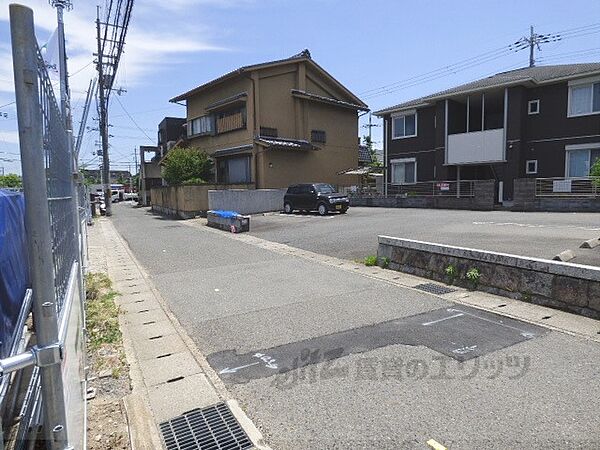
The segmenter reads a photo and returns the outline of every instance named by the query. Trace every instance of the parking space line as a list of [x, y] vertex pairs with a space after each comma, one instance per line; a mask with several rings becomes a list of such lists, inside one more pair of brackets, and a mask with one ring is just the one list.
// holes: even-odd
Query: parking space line
[[454, 318], [459, 317], [464, 315], [464, 313], [459, 313], [446, 317], [442, 318], [432, 321], [424, 323], [422, 323], [423, 326], [427, 326], [431, 325], [447, 320]]
[[429, 439], [427, 442], [428, 445], [435, 450], [447, 450], [447, 448], [435, 440], [433, 439]]

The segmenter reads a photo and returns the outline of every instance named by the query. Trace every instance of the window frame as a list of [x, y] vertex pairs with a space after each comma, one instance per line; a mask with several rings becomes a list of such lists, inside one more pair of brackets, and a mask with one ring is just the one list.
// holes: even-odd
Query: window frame
[[[564, 178], [569, 179], [582, 178], [577, 176], [569, 176], [570, 164], [570, 160], [569, 153], [573, 151], [579, 151], [584, 150], [588, 152], [588, 170], [591, 170], [592, 162], [591, 160], [592, 156], [592, 150], [600, 150], [600, 142], [596, 143], [580, 144], [569, 145], [565, 146], [565, 174]], [[584, 176], [583, 178], [587, 178], [590, 176], [588, 172], [588, 175]]]
[[[391, 185], [413, 185], [417, 183], [417, 157], [411, 157], [409, 158], [398, 158], [390, 160], [391, 172]], [[400, 164], [405, 164], [410, 162], [414, 163], [414, 182], [395, 182], [394, 171], [395, 173], [395, 165]]]
[[[210, 135], [214, 135], [215, 131], [215, 122], [213, 114], [203, 114], [205, 115], [198, 116], [188, 121], [188, 125], [187, 130], [188, 132], [187, 137], [196, 137]], [[211, 129], [209, 131], [199, 132], [194, 132], [194, 121], [199, 121], [202, 119], [206, 119], [210, 124]]]
[[[526, 168], [525, 173], [528, 175], [537, 174], [538, 172], [538, 160], [536, 159], [534, 160], [526, 160]], [[529, 170], [529, 164], [534, 162], [535, 168], [533, 171]]]
[[[540, 113], [540, 101], [539, 99], [536, 99], [528, 101], [528, 115], [536, 115]], [[536, 110], [534, 111], [531, 110], [532, 105], [536, 105]]]
[[[418, 136], [418, 112], [415, 110], [411, 110], [391, 115], [391, 139], [394, 140], [410, 138]], [[404, 134], [403, 136], [395, 136], [395, 120], [399, 118], [404, 118], [404, 125], [405, 125], [406, 117], [414, 114], [415, 120], [415, 127], [414, 134], [408, 135]], [[406, 132], [406, 125], [403, 130]]]
[[[581, 117], [593, 115], [600, 115], [600, 108], [596, 111], [593, 110], [594, 100], [594, 85], [600, 84], [600, 77], [596, 77], [592, 78], [588, 78], [579, 80], [573, 80], [568, 83], [568, 90], [567, 113], [567, 118]], [[581, 87], [583, 86], [590, 86], [591, 90], [590, 103], [590, 112], [575, 114], [572, 113], [572, 92], [573, 88]]]

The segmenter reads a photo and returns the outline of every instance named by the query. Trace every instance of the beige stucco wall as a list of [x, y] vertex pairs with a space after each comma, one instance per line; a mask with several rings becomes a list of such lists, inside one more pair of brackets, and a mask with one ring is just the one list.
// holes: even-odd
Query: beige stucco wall
[[[191, 139], [191, 145], [212, 154], [215, 150], [252, 144], [260, 126], [276, 128], [280, 138], [286, 138], [310, 140], [311, 130], [325, 130], [327, 137], [327, 144], [315, 144], [322, 149], [315, 151], [269, 150], [255, 143], [253, 147], [252, 178], [258, 188], [282, 188], [294, 183], [316, 181], [326, 182], [338, 185], [349, 185], [358, 183], [358, 177], [340, 176], [336, 172], [358, 166], [358, 120], [356, 111], [291, 96], [291, 89], [298, 89], [324, 96], [342, 99], [347, 99], [346, 93], [304, 62], [295, 63], [266, 68], [242, 76], [188, 99], [188, 120], [206, 114], [205, 107], [209, 104], [242, 92], [247, 92], [247, 128], [215, 136], [204, 136]], [[255, 106], [258, 111], [255, 122], [254, 111]]]
[[209, 209], [208, 196], [208, 191], [213, 190], [228, 189], [234, 187], [240, 189], [250, 189], [254, 186], [244, 184], [234, 185], [204, 184], [202, 185], [195, 185], [173, 186], [157, 188], [151, 189], [151, 193], [152, 205], [168, 209], [174, 212], [195, 213], [206, 211]]
[[202, 136], [190, 139], [190, 146], [198, 148], [205, 151], [210, 154], [219, 149], [233, 147], [252, 143], [253, 139], [253, 128], [252, 103], [250, 98], [252, 94], [252, 81], [246, 76], [241, 76], [238, 78], [219, 85], [198, 95], [192, 97], [187, 100], [187, 121], [207, 114], [206, 107], [215, 102], [233, 96], [242, 92], [248, 92], [247, 105], [247, 125], [246, 129], [237, 130], [213, 136]]

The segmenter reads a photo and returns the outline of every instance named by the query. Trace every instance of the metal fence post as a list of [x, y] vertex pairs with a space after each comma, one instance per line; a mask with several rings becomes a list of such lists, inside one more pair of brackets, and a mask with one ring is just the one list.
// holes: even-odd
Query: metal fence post
[[[58, 344], [58, 323], [57, 308], [54, 287], [54, 278], [50, 216], [47, 196], [46, 175], [43, 146], [42, 122], [38, 86], [36, 43], [34, 31], [33, 11], [25, 6], [11, 4], [10, 9], [10, 22], [17, 112], [22, 169], [23, 187], [26, 199], [25, 221], [28, 234], [28, 246], [30, 262], [30, 271], [33, 290], [33, 310], [37, 341], [39, 348]], [[50, 361], [40, 363], [41, 382], [44, 418], [44, 433], [51, 449], [62, 449], [67, 448], [65, 408], [63, 385], [60, 361]]]

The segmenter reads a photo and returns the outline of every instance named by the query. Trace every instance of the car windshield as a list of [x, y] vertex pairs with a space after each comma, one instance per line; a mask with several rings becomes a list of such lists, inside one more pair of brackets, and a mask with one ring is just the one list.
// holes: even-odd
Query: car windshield
[[320, 193], [327, 194], [336, 192], [335, 188], [332, 185], [328, 184], [316, 184], [315, 186], [316, 190]]

